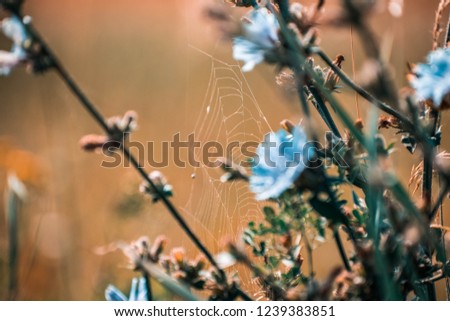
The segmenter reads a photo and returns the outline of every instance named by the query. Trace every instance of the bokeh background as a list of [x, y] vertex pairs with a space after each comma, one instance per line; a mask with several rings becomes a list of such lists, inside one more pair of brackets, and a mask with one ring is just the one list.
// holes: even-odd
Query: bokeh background
[[[215, 139], [224, 143], [234, 140], [260, 140], [268, 130], [277, 129], [282, 119], [300, 120], [296, 98], [285, 94], [275, 85], [274, 68], [270, 66], [258, 66], [254, 72], [243, 75], [231, 57], [231, 44], [222, 41], [215, 24], [204, 18], [204, 8], [214, 1], [202, 0], [131, 1], [121, 0], [26, 0], [25, 12], [33, 16], [33, 22], [84, 90], [107, 116], [119, 115], [130, 109], [138, 111], [140, 128], [132, 140], [155, 143], [155, 159], [161, 159], [161, 141], [169, 141], [178, 131], [183, 139], [193, 132], [202, 142]], [[18, 288], [12, 297], [7, 294], [7, 228], [4, 199], [0, 199], [0, 298], [27, 300], [102, 300], [105, 287], [111, 283], [126, 291], [134, 274], [126, 268], [126, 258], [118, 252], [99, 256], [98, 249], [119, 240], [132, 241], [146, 234], [151, 240], [163, 233], [169, 240], [168, 248], [184, 246], [188, 256], [195, 257], [197, 252], [162, 206], [151, 202], [137, 192], [140, 179], [131, 168], [106, 169], [101, 167], [102, 155], [82, 153], [77, 142], [84, 134], [101, 132], [54, 72], [35, 76], [19, 68], [9, 77], [0, 79], [0, 192], [5, 191], [7, 174], [14, 173], [28, 185], [29, 198], [20, 210], [19, 225], [19, 255]], [[174, 187], [174, 201], [198, 235], [217, 254], [226, 239], [237, 239], [242, 228], [249, 220], [258, 218], [257, 209], [245, 185], [231, 184], [225, 187], [217, 183], [221, 172], [200, 168], [178, 168], [171, 162], [167, 168], [161, 169]], [[431, 47], [431, 34], [438, 0], [405, 0], [403, 16], [394, 17], [386, 11], [378, 13], [371, 21], [391, 65], [398, 87], [406, 86], [406, 62], [421, 62]], [[351, 75], [351, 34], [348, 28], [337, 29], [323, 28], [321, 32], [321, 45], [331, 57], [341, 53], [348, 57], [343, 69]], [[330, 242], [319, 247], [315, 253], [316, 267], [320, 276], [340, 262], [334, 244]], [[402, 180], [407, 184], [412, 166], [418, 164], [419, 156], [411, 157], [398, 145], [394, 161]], [[354, 60], [357, 71], [364, 60], [359, 38], [354, 37]], [[355, 98], [345, 89], [341, 99], [355, 116]], [[447, 119], [443, 118], [443, 149], [448, 148]], [[242, 271], [244, 282], [250, 291], [254, 290], [247, 272]], [[8, 48], [11, 44], [1, 36], [0, 48]], [[364, 119], [367, 105], [360, 99], [359, 104]], [[388, 142], [394, 138], [393, 133], [387, 133]], [[160, 290], [159, 299], [168, 298]], [[440, 286], [440, 299], [445, 294]], [[338, 1], [329, 0], [331, 6]]]

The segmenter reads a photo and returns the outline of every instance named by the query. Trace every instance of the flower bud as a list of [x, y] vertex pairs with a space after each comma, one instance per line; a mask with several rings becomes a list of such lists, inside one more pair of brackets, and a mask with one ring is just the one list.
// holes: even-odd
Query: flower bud
[[[173, 190], [172, 186], [168, 184], [167, 180], [161, 172], [157, 171], [152, 171], [148, 176], [158, 190], [158, 191], [162, 193], [167, 197], [169, 197], [173, 195], [172, 189]], [[144, 181], [140, 186], [140, 192], [149, 194], [152, 198], [152, 202], [157, 202], [160, 198], [159, 193], [150, 185], [148, 181]]]

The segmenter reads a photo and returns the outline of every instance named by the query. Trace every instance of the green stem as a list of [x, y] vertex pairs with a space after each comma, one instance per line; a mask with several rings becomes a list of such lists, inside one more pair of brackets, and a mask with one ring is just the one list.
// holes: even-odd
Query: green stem
[[339, 253], [346, 269], [347, 271], [351, 271], [351, 268], [350, 263], [346, 255], [346, 253], [343, 245], [342, 240], [339, 233], [338, 228], [333, 228], [333, 236], [336, 242], [337, 248], [338, 246]]
[[339, 76], [341, 80], [363, 98], [374, 105], [381, 110], [394, 117], [398, 119], [403, 123], [409, 128], [413, 128], [411, 121], [400, 113], [400, 112], [385, 103], [380, 101], [371, 94], [358, 85], [337, 66], [333, 62], [321, 49], [317, 48], [311, 50], [312, 52], [317, 54], [333, 71], [337, 75]]
[[[313, 129], [311, 115], [302, 82], [304, 76], [299, 69], [295, 70], [296, 76], [298, 83], [298, 93], [303, 111], [308, 121], [308, 127], [310, 136], [314, 141], [318, 141], [314, 130]], [[347, 257], [339, 234], [336, 228], [334, 228], [334, 238], [336, 243], [339, 250], [340, 255], [346, 270], [351, 271], [350, 264]], [[326, 183], [324, 184], [332, 203], [337, 211], [341, 213], [341, 210], [338, 204], [335, 196], [328, 183], [325, 172], [323, 170], [321, 175], [323, 175]], [[349, 227], [349, 231], [351, 234], [351, 230]]]
[[325, 123], [335, 136], [339, 138], [343, 138], [339, 131], [336, 124], [329, 111], [324, 101], [317, 90], [313, 85], [309, 85], [308, 88], [314, 99], [313, 103], [321, 116]]
[[446, 182], [445, 182], [443, 187], [442, 187], [437, 199], [435, 202], [435, 204], [429, 213], [428, 217], [430, 222], [431, 222], [434, 220], [435, 216], [442, 205], [442, 203], [444, 199], [448, 194], [450, 190], [449, 187], [450, 187], [448, 183]]
[[150, 274], [146, 271], [145, 271], [141, 274], [143, 274], [143, 278], [145, 279], [145, 283], [147, 294], [147, 301], [153, 301], [153, 296], [151, 282]]

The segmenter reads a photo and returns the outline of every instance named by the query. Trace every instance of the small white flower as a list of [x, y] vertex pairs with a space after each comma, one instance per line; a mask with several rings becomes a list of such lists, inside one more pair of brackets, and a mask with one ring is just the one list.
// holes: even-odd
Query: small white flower
[[24, 42], [28, 39], [28, 35], [22, 22], [15, 16], [14, 16], [3, 19], [0, 24], [1, 29], [5, 36], [9, 38], [13, 41], [13, 45], [11, 51], [6, 51], [0, 50], [0, 75], [9, 75], [13, 68], [26, 58], [26, 52], [23, 47]]
[[244, 62], [244, 65], [242, 69], [245, 72], [251, 71], [256, 65], [264, 61], [265, 53], [276, 48], [279, 41], [278, 36], [279, 25], [276, 17], [265, 8], [259, 8], [251, 11], [245, 18], [243, 24], [243, 32], [242, 36], [236, 37], [233, 42], [233, 58]]

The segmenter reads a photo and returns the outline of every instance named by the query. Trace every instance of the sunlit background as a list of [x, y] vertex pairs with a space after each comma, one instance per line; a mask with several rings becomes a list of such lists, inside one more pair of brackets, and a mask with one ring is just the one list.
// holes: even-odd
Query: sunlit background
[[[234, 141], [258, 141], [271, 129], [278, 129], [280, 121], [287, 118], [298, 122], [301, 118], [296, 99], [285, 94], [276, 86], [273, 66], [259, 66], [252, 73], [242, 74], [231, 57], [231, 43], [221, 41], [215, 24], [205, 18], [203, 9], [215, 1], [199, 0], [134, 1], [118, 0], [26, 0], [25, 11], [80, 85], [106, 116], [120, 115], [131, 109], [139, 113], [139, 129], [132, 137], [132, 141], [155, 142], [155, 160], [161, 160], [161, 142], [170, 141], [177, 132], [185, 139], [192, 132], [201, 143], [216, 139], [224, 144]], [[111, 283], [126, 291], [135, 273], [126, 268], [127, 259], [119, 252], [98, 256], [98, 248], [120, 240], [131, 241], [145, 235], [152, 240], [162, 233], [169, 239], [168, 248], [185, 246], [188, 256], [194, 258], [198, 253], [161, 204], [152, 205], [151, 200], [139, 195], [140, 177], [130, 168], [101, 168], [102, 155], [82, 153], [78, 143], [83, 134], [102, 133], [54, 72], [36, 76], [19, 69], [7, 78], [0, 78], [0, 191], [6, 190], [6, 175], [14, 173], [28, 185], [28, 199], [19, 212], [19, 256], [18, 287], [12, 298], [7, 292], [8, 267], [7, 262], [8, 244], [4, 202], [0, 199], [0, 299], [41, 300], [103, 300], [106, 286]], [[200, 237], [214, 253], [219, 253], [225, 240], [237, 240], [248, 221], [259, 218], [257, 206], [244, 183], [224, 185], [219, 182], [220, 171], [203, 168], [179, 168], [172, 161], [162, 170], [174, 188], [174, 202]], [[395, 18], [386, 10], [376, 15], [371, 22], [381, 42], [385, 58], [390, 60], [398, 87], [406, 86], [406, 62], [421, 62], [431, 47], [431, 34], [438, 0], [405, 0], [403, 15]], [[343, 69], [352, 76], [351, 33], [349, 28], [336, 29], [322, 28], [321, 45], [331, 57], [341, 53], [347, 58]], [[330, 242], [315, 250], [315, 264], [320, 277], [340, 262], [334, 243]], [[398, 143], [394, 161], [398, 172], [407, 186], [412, 166], [419, 163], [419, 155], [411, 158]], [[354, 61], [357, 74], [364, 58], [359, 39], [354, 36]], [[356, 119], [355, 97], [347, 89], [340, 97]], [[248, 272], [241, 270], [245, 287], [254, 292]], [[359, 99], [359, 106], [364, 119], [368, 105]], [[443, 149], [449, 148], [445, 118]], [[0, 47], [7, 49], [11, 44], [2, 36]], [[169, 298], [157, 289], [157, 299]], [[395, 137], [390, 133], [386, 135], [389, 142]], [[441, 286], [438, 295], [444, 298]]]

